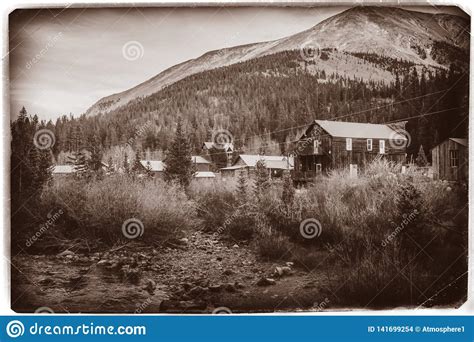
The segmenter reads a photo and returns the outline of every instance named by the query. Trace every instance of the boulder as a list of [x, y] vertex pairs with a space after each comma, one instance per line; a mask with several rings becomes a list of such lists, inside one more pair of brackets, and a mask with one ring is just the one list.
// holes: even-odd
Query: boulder
[[147, 279], [145, 284], [144, 289], [145, 290], [150, 294], [153, 294], [156, 288], [156, 283], [155, 281], [151, 279]]
[[208, 287], [210, 292], [220, 292], [222, 290], [223, 286], [220, 284], [216, 284], [218, 285], [212, 285]]
[[66, 250], [62, 252], [57, 255], [59, 257], [64, 257], [71, 256], [75, 255], [75, 253], [69, 250]]
[[266, 286], [275, 285], [276, 283], [277, 282], [273, 279], [271, 278], [267, 278], [263, 277], [259, 279], [256, 284], [258, 286]]

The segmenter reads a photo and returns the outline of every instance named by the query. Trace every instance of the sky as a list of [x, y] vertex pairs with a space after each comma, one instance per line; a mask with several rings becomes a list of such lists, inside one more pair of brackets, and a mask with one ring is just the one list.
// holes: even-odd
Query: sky
[[199, 56], [209, 51], [227, 47], [281, 38], [308, 29], [321, 21], [342, 11], [348, 7], [247, 7], [151, 8], [136, 7], [130, 8], [86, 8], [18, 10], [10, 15], [9, 39], [10, 93], [11, 117], [15, 117], [23, 105], [30, 114], [37, 114], [40, 119], [53, 120], [65, 114], [80, 115], [102, 97], [131, 88], [174, 65]]

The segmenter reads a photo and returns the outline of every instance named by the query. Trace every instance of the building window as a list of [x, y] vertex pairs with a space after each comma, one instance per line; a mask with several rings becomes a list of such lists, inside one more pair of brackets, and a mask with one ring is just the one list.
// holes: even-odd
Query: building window
[[385, 154], [385, 141], [383, 140], [379, 140], [379, 153], [381, 154]]
[[352, 149], [352, 138], [346, 138], [346, 149], [347, 151], [351, 151]]
[[456, 150], [450, 150], [450, 166], [453, 167], [458, 167], [459, 165], [459, 158], [458, 151]]
[[321, 144], [321, 141], [319, 140], [313, 140], [313, 149], [314, 153], [312, 154], [319, 154], [319, 148]]
[[372, 144], [373, 146], [372, 142], [373, 143], [372, 139], [367, 139], [367, 149], [368, 151], [372, 151]]
[[317, 165], [316, 163], [316, 171], [317, 173], [321, 173], [322, 169], [322, 164], [318, 163]]

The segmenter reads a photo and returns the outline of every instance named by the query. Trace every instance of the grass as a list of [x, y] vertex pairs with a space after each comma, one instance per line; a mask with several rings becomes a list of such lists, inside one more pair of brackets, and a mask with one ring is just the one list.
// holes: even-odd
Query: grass
[[[351, 179], [347, 170], [335, 171], [327, 177], [319, 178], [314, 184], [291, 195], [283, 182], [273, 182], [256, 191], [253, 182], [249, 180], [243, 189], [233, 180], [217, 180], [212, 183], [194, 183], [185, 191], [157, 180], [134, 179], [123, 176], [110, 177], [85, 183], [71, 179], [59, 180], [43, 192], [41, 204], [45, 215], [53, 208], [64, 207], [64, 199], [69, 203], [64, 214], [56, 224], [63, 236], [69, 238], [81, 237], [111, 245], [124, 240], [121, 228], [124, 221], [130, 218], [137, 218], [143, 223], [145, 230], [142, 240], [148, 243], [182, 236], [182, 232], [198, 229], [219, 234], [223, 238], [235, 240], [250, 240], [261, 258], [269, 260], [291, 260], [304, 269], [309, 270], [319, 267], [334, 269], [336, 281], [331, 289], [346, 304], [378, 306], [389, 305], [417, 304], [423, 302], [467, 269], [466, 258], [460, 257], [467, 246], [467, 209], [467, 189], [440, 181], [400, 174], [401, 166], [377, 159], [364, 170], [357, 179]], [[300, 223], [307, 218], [317, 219], [323, 231], [319, 237], [305, 238], [300, 231]], [[462, 286], [452, 297], [462, 296]]]
[[62, 226], [64, 235], [71, 237], [85, 237], [93, 241], [98, 239], [104, 243], [110, 245], [122, 240], [126, 239], [122, 231], [122, 226], [125, 221], [133, 218], [140, 221], [143, 226], [143, 239], [149, 242], [162, 241], [166, 239], [179, 237], [184, 231], [195, 228], [198, 223], [195, 205], [179, 187], [167, 184], [159, 180], [134, 180], [125, 176], [118, 175], [91, 182], [78, 181], [71, 178], [58, 181], [46, 189], [42, 195], [42, 206], [47, 210], [60, 207], [64, 208], [65, 214], [58, 225]]

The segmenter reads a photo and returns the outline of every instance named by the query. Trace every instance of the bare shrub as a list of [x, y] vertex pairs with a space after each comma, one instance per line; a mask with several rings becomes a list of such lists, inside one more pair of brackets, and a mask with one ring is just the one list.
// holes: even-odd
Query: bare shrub
[[87, 183], [69, 179], [56, 182], [42, 194], [42, 202], [44, 207], [65, 207], [65, 221], [61, 222], [68, 236], [81, 236], [90, 239], [100, 239], [108, 245], [125, 238], [122, 231], [122, 224], [128, 219], [135, 218], [143, 223], [144, 229], [144, 236], [157, 241], [181, 235], [183, 231], [192, 228], [198, 224], [195, 207], [180, 187], [166, 184], [158, 180], [135, 180], [126, 176], [113, 176]]

